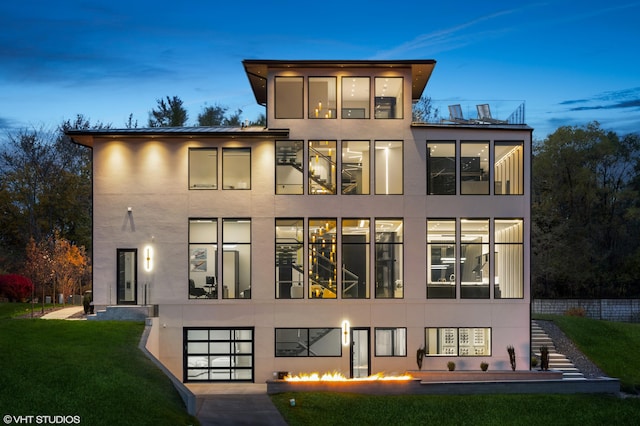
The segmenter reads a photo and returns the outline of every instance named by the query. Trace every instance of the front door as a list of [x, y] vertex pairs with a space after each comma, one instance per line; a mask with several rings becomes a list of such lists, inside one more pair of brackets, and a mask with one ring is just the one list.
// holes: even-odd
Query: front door
[[117, 249], [117, 304], [137, 304], [137, 249]]
[[362, 378], [370, 376], [370, 365], [369, 367], [370, 353], [369, 345], [370, 337], [370, 332], [369, 328], [352, 328], [351, 331], [352, 338], [351, 353], [351, 378]]

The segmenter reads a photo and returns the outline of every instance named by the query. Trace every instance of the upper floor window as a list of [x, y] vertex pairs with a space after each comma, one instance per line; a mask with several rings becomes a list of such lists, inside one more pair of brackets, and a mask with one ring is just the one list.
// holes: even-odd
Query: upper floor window
[[494, 190], [496, 195], [502, 194], [505, 195], [521, 195], [524, 193], [523, 160], [523, 142], [495, 142], [494, 149]]
[[276, 194], [303, 194], [303, 157], [304, 159], [303, 149], [304, 145], [302, 140], [294, 141], [285, 140], [275, 142], [275, 148], [276, 168], [275, 172], [276, 180]]
[[456, 299], [456, 282], [455, 278], [456, 260], [456, 219], [429, 219], [427, 222], [427, 298]]
[[218, 270], [217, 253], [218, 245], [217, 219], [189, 219], [189, 279], [188, 277], [189, 298], [207, 298], [218, 299]]
[[309, 141], [309, 148], [308, 152], [309, 164], [308, 174], [309, 178], [309, 194], [336, 194], [337, 185], [336, 172], [337, 157], [336, 146], [336, 141], [331, 141], [322, 140], [318, 141]]
[[251, 298], [251, 221], [248, 219], [223, 219], [222, 224], [223, 247], [222, 260], [222, 280], [223, 298], [228, 299]]
[[487, 299], [490, 297], [489, 284], [490, 263], [489, 246], [489, 219], [461, 219], [460, 229], [461, 239], [459, 268], [460, 266], [460, 292], [461, 298], [474, 299]]
[[460, 167], [461, 194], [466, 195], [470, 194], [479, 195], [489, 195], [489, 142], [461, 142]]
[[455, 142], [436, 141], [427, 143], [427, 193], [430, 195], [456, 195], [456, 147]]
[[250, 148], [223, 148], [222, 157], [223, 155], [223, 171], [222, 175], [223, 189], [251, 189], [251, 152]]
[[351, 298], [364, 299], [369, 298], [370, 266], [370, 219], [342, 219], [342, 269], [341, 273], [342, 287], [342, 298]]
[[309, 89], [308, 94], [308, 116], [312, 119], [329, 119], [337, 117], [337, 92], [336, 83], [337, 79], [334, 77], [309, 77], [308, 80]]
[[308, 240], [309, 278], [309, 298], [326, 298], [335, 299], [337, 296], [337, 243], [336, 239], [337, 227], [337, 220], [334, 218], [325, 218], [321, 219], [309, 219], [308, 230], [309, 236]]
[[370, 118], [370, 77], [342, 77], [341, 83], [342, 91], [342, 113], [341, 117], [344, 119], [366, 119]]
[[303, 77], [289, 77], [277, 76], [275, 79], [275, 118], [280, 119], [303, 119], [303, 109], [304, 101], [303, 99], [304, 81]]
[[217, 189], [217, 148], [189, 148], [189, 189]]
[[495, 254], [494, 267], [495, 271], [494, 276], [494, 297], [497, 299], [516, 298], [523, 298], [524, 294], [524, 270], [523, 219], [495, 219], [495, 243], [494, 250]]
[[275, 253], [276, 287], [275, 291], [277, 299], [302, 299], [304, 295], [304, 221], [300, 218], [292, 218], [288, 219], [276, 219], [275, 225], [276, 241]]
[[400, 219], [375, 219], [375, 275], [376, 298], [404, 298], [403, 273], [403, 221]]
[[374, 110], [376, 119], [386, 119], [403, 118], [403, 77], [375, 77], [375, 99]]
[[375, 194], [403, 194], [403, 143], [399, 141], [375, 141]]
[[370, 141], [342, 141], [341, 169], [341, 194], [346, 195], [370, 194], [370, 185], [369, 181], [370, 173]]

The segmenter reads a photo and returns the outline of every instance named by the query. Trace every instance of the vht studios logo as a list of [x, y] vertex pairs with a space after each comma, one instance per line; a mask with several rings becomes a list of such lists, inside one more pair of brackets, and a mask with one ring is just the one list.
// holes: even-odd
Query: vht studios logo
[[80, 424], [81, 421], [80, 416], [68, 416], [56, 415], [52, 416], [48, 415], [23, 415], [19, 416], [9, 415], [5, 415], [3, 418], [4, 424], [8, 425], [15, 424], [27, 424], [50, 425]]

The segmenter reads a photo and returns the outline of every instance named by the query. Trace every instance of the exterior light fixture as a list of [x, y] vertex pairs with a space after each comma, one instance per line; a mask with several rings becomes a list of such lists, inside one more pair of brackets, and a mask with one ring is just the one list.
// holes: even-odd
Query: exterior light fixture
[[144, 268], [146, 272], [151, 272], [153, 268], [153, 251], [152, 247], [148, 245], [144, 249], [144, 257], [145, 255], [144, 264]]
[[344, 320], [342, 323], [342, 345], [347, 347], [350, 343], [350, 324], [348, 320]]

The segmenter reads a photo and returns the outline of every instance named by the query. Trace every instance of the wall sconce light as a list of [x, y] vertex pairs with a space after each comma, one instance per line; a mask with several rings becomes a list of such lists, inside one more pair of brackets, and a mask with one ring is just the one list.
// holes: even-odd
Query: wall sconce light
[[132, 212], [132, 207], [127, 207], [127, 211], [130, 215]]
[[342, 323], [342, 345], [345, 346], [349, 346], [350, 342], [350, 324], [348, 320], [344, 320]]
[[153, 267], [153, 250], [151, 246], [146, 246], [144, 250], [144, 257], [145, 255], [144, 263], [144, 267], [145, 271], [150, 272], [152, 271]]

